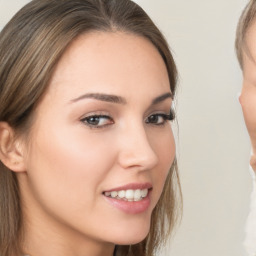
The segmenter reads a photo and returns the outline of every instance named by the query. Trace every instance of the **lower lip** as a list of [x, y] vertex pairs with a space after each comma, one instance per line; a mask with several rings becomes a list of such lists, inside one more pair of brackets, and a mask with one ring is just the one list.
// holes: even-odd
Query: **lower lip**
[[149, 193], [146, 197], [139, 201], [127, 201], [104, 196], [109, 203], [116, 208], [128, 214], [137, 214], [145, 212], [149, 207], [150, 206], [150, 202]]

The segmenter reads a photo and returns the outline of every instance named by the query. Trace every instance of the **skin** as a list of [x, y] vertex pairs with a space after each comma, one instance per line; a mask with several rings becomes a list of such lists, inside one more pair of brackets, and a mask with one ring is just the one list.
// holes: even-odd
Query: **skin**
[[256, 23], [254, 22], [248, 30], [246, 35], [245, 42], [243, 57], [243, 84], [241, 93], [240, 98], [240, 102], [242, 107], [244, 118], [250, 138], [252, 147], [252, 154], [250, 163], [255, 172], [256, 170], [256, 112], [256, 55], [256, 50], [255, 46], [256, 40], [256, 35], [255, 31], [256, 27]]
[[[25, 223], [25, 249], [28, 254], [37, 256], [62, 255], [84, 256], [113, 255], [114, 244], [133, 244], [142, 241], [149, 232], [151, 214], [161, 194], [167, 174], [173, 162], [175, 154], [175, 145], [170, 122], [163, 119], [162, 114], [169, 115], [172, 101], [170, 96], [155, 104], [151, 102], [157, 97], [170, 92], [169, 80], [165, 64], [155, 47], [146, 39], [127, 33], [96, 32], [81, 36], [73, 42], [64, 54], [58, 64], [47, 91], [36, 109], [35, 118], [29, 137], [29, 143], [21, 143], [25, 170], [17, 174], [20, 186]], [[150, 205], [146, 211], [138, 214], [129, 214], [110, 205], [102, 193], [107, 190], [131, 183], [145, 183], [150, 182], [153, 187]], [[102, 93], [120, 96], [124, 102], [109, 102], [80, 96], [89, 93]], [[101, 118], [98, 125], [89, 125], [84, 118], [95, 115], [104, 115], [110, 118]], [[153, 117], [156, 122], [148, 122], [149, 117]]]

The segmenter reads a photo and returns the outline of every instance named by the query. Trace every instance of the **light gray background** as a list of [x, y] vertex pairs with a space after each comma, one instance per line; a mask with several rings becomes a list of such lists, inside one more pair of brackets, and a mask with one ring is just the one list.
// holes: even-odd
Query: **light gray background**
[[[242, 9], [246, 5], [247, 0], [184, 0], [136, 0], [147, 11], [160, 28], [167, 38], [173, 50], [180, 74], [178, 101], [179, 138], [177, 142], [181, 181], [184, 199], [184, 216], [181, 224], [170, 244], [163, 255], [180, 256], [241, 256], [246, 255], [242, 245], [244, 234], [244, 225], [249, 206], [249, 196], [251, 189], [251, 181], [248, 169], [250, 147], [238, 101], [238, 95], [241, 85], [241, 73], [235, 58], [234, 47], [235, 30], [237, 21]], [[22, 0], [0, 0], [0, 28], [4, 25], [15, 12], [28, 1]]]

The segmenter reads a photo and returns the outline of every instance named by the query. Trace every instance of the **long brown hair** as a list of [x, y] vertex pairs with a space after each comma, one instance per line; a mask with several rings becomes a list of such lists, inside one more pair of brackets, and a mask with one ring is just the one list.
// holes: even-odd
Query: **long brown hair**
[[[60, 58], [72, 41], [80, 35], [92, 31], [123, 31], [135, 34], [148, 39], [157, 48], [165, 63], [169, 77], [171, 91], [175, 96], [177, 77], [176, 66], [166, 41], [161, 33], [148, 16], [138, 5], [129, 0], [33, 0], [19, 11], [4, 28], [0, 35], [0, 121], [5, 121], [19, 134], [28, 134], [33, 121], [33, 114], [37, 104], [46, 90], [50, 79]], [[165, 242], [172, 229], [178, 215], [177, 195], [180, 191], [176, 160], [169, 173], [160, 199], [152, 214], [150, 231], [145, 240], [136, 245], [116, 247], [116, 255], [152, 256], [159, 246]], [[22, 246], [22, 215], [20, 204], [18, 183], [15, 174], [0, 162], [0, 256], [20, 255]]]

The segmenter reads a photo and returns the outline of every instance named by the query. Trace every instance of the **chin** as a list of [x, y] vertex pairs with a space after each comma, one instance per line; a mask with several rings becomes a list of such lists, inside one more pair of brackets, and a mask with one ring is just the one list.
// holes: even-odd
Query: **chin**
[[128, 232], [123, 230], [122, 235], [121, 235], [116, 239], [115, 244], [120, 245], [130, 245], [137, 244], [144, 240], [148, 234], [149, 232], [150, 227], [146, 228], [148, 229], [140, 229], [140, 230], [136, 228], [137, 229], [131, 230], [131, 228]]

